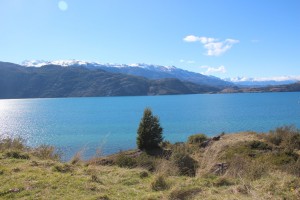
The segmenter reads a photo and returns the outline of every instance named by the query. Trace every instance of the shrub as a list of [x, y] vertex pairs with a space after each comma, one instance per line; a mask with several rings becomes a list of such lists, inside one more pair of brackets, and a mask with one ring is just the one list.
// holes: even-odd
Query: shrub
[[42, 145], [38, 147], [33, 150], [32, 154], [37, 157], [41, 159], [59, 160], [61, 157], [61, 155], [59, 153], [55, 152], [55, 148], [52, 146], [46, 145]]
[[[288, 166], [285, 167], [285, 170], [289, 173], [296, 176], [300, 177], [300, 158], [297, 158], [299, 159], [295, 162], [294, 162]], [[299, 185], [300, 187], [300, 184]]]
[[140, 178], [144, 178], [149, 177], [149, 176], [148, 172], [144, 171], [142, 171], [141, 173], [140, 171], [140, 175], [139, 173]]
[[97, 175], [93, 174], [92, 176], [91, 174], [91, 180], [92, 182], [101, 183], [102, 185], [102, 182]]
[[4, 138], [6, 139], [1, 139], [0, 142], [0, 149], [1, 151], [8, 150], [21, 150], [25, 149], [24, 140], [23, 140], [20, 138]]
[[169, 184], [167, 183], [165, 179], [162, 175], [158, 175], [151, 184], [151, 186], [152, 190], [157, 191], [161, 191], [165, 190], [169, 188]]
[[170, 148], [172, 145], [170, 141], [166, 140], [165, 140], [160, 143], [160, 147], [165, 148]]
[[76, 153], [70, 161], [70, 163], [74, 165], [80, 163], [78, 162], [82, 161], [82, 151], [80, 151]]
[[198, 167], [197, 162], [192, 158], [190, 156], [184, 149], [180, 148], [174, 150], [171, 156], [171, 160], [174, 164], [177, 168], [178, 166], [179, 173], [180, 175], [195, 176], [197, 167]]
[[277, 152], [275, 153], [269, 154], [269, 156], [268, 156], [271, 163], [275, 165], [280, 166], [290, 164], [297, 161], [298, 157], [299, 157], [298, 154], [291, 152]]
[[123, 153], [119, 153], [116, 158], [115, 160], [115, 164], [116, 164], [120, 167], [129, 168], [133, 168], [137, 166], [137, 163], [135, 159], [126, 155]]
[[189, 136], [188, 141], [189, 144], [200, 144], [208, 139], [206, 135], [204, 134], [195, 134], [197, 135], [193, 135]]
[[241, 156], [236, 156], [229, 161], [229, 166], [227, 174], [228, 175], [235, 178], [239, 178], [241, 177], [245, 178], [249, 180], [255, 180], [259, 179], [263, 176], [267, 174], [269, 165], [267, 163], [254, 160]]
[[175, 165], [174, 164], [172, 161], [164, 159], [159, 159], [155, 160], [157, 161], [155, 172], [159, 174], [162, 174], [172, 176], [178, 176], [176, 175], [180, 174], [178, 167]]
[[151, 150], [157, 148], [159, 148], [159, 144], [163, 141], [162, 133], [163, 129], [160, 125], [159, 119], [157, 116], [153, 116], [152, 112], [150, 108], [145, 108], [144, 113], [139, 125], [139, 127], [137, 133], [138, 134], [137, 139], [137, 145], [139, 149], [144, 150]]
[[293, 126], [283, 126], [285, 127], [280, 127], [275, 129], [275, 131], [270, 131], [269, 134], [265, 134], [264, 137], [265, 140], [277, 146], [279, 146], [285, 149], [289, 149], [292, 150], [296, 149], [300, 149], [300, 131], [298, 130]]
[[150, 156], [145, 153], [142, 153], [142, 154], [135, 158], [136, 165], [143, 168], [148, 170], [150, 171], [154, 171], [156, 167], [157, 163], [156, 159], [155, 158], [155, 157]]
[[20, 159], [29, 159], [29, 155], [26, 153], [22, 153], [18, 151], [10, 150], [12, 151], [8, 151], [3, 155], [7, 158], [11, 158]]
[[250, 142], [249, 141], [249, 145], [251, 149], [262, 150], [270, 150], [273, 148], [271, 147], [266, 143], [265, 143], [261, 141], [255, 140]]

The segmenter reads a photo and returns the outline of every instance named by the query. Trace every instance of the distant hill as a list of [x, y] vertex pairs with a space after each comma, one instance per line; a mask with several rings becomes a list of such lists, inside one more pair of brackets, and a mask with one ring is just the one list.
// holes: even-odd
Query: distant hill
[[224, 80], [232, 83], [240, 87], [259, 87], [274, 86], [291, 84], [295, 83], [299, 81], [299, 77], [283, 76], [282, 77], [268, 78], [248, 78], [244, 77], [228, 78], [222, 80]]
[[113, 73], [98, 69], [91, 70], [84, 67], [65, 67], [57, 65], [46, 65], [42, 67], [26, 67], [12, 63], [0, 62], [0, 98], [30, 98], [73, 97], [112, 96], [124, 96], [147, 95], [187, 94], [218, 92], [221, 90], [217, 87], [197, 84], [180, 80], [175, 78], [169, 78], [154, 80], [150, 80], [146, 78], [118, 73]]
[[159, 65], [139, 64], [125, 65], [127, 64], [105, 64], [94, 62], [90, 62], [74, 60], [68, 60], [50, 61], [52, 62], [46, 61], [39, 61], [33, 60], [35, 61], [24, 61], [22, 65], [27, 66], [40, 67], [46, 65], [60, 65], [66, 67], [84, 67], [90, 69], [101, 69], [110, 72], [127, 74], [132, 75], [139, 76], [154, 80], [159, 79], [170, 78], [174, 78], [178, 79], [182, 81], [187, 81], [202, 85], [208, 85], [216, 87], [223, 87], [233, 86], [234, 84], [232, 83], [213, 76], [208, 76], [198, 73], [192, 72], [174, 67], [175, 66], [163, 66]]
[[297, 83], [282, 85], [277, 85], [261, 87], [235, 87], [227, 88], [222, 90], [222, 93], [247, 93], [270, 92], [299, 92], [300, 90], [300, 82], [295, 82]]

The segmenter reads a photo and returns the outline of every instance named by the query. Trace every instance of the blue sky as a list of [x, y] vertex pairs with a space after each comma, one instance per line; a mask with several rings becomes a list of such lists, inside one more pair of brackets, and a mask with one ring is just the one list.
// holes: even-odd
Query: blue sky
[[294, 0], [87, 0], [67, 0], [63, 2], [58, 0], [0, 0], [0, 61], [20, 63], [24, 60], [38, 59], [45, 60], [73, 59], [125, 64], [140, 63], [171, 65], [188, 70], [223, 77], [235, 77], [239, 76], [256, 77], [300, 76], [300, 0]]

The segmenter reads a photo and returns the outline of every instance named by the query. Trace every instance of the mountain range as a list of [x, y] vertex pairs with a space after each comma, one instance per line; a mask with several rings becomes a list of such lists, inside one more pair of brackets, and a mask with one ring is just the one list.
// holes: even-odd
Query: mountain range
[[108, 72], [125, 74], [143, 77], [153, 80], [168, 78], [174, 78], [178, 79], [182, 81], [186, 81], [202, 85], [209, 85], [215, 87], [219, 87], [223, 88], [235, 85], [232, 83], [213, 76], [208, 76], [198, 73], [192, 72], [171, 66], [166, 66], [146, 64], [133, 64], [129, 65], [123, 64], [108, 64], [110, 63], [105, 64], [96, 62], [90, 62], [75, 60], [46, 61], [32, 60], [34, 61], [25, 61], [21, 64], [24, 66], [31, 67], [39, 67], [47, 65], [58, 65], [66, 67], [82, 67], [93, 70], [97, 69], [101, 69]]
[[152, 80], [142, 77], [119, 73], [114, 73], [102, 70], [103, 69], [92, 69], [80, 66], [72, 67], [73, 66], [67, 67], [59, 65], [44, 65], [40, 67], [27, 67], [11, 63], [4, 62], [0, 62], [0, 98], [30, 98], [63, 97], [80, 97], [103, 96], [123, 96], [146, 95], [186, 94], [206, 93], [215, 92], [219, 92], [220, 88], [209, 85], [202, 85], [173, 78], [156, 79]]
[[15, 98], [39, 98], [72, 97], [120, 96], [168, 95], [179, 94], [219, 93], [256, 92], [277, 92], [300, 91], [300, 82], [286, 85], [257, 87], [241, 87], [230, 82], [222, 80], [216, 77], [204, 75], [180, 69], [173, 66], [166, 66], [142, 64], [128, 65], [106, 64], [86, 62], [82, 61], [70, 60], [68, 61], [55, 61], [51, 62], [37, 61], [26, 61], [21, 65], [5, 62], [0, 62], [0, 99]]

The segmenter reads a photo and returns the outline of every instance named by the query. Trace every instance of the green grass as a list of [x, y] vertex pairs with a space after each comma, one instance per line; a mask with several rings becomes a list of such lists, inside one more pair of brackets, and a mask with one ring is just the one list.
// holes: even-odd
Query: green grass
[[[144, 153], [140, 154], [136, 151], [130, 151], [102, 158], [94, 158], [90, 161], [83, 161], [78, 153], [70, 162], [60, 162], [54, 148], [47, 146], [42, 146], [34, 149], [24, 146], [21, 139], [8, 139], [0, 141], [0, 199], [100, 199], [104, 200], [121, 199], [159, 199], [163, 200], [172, 199], [296, 199], [300, 199], [300, 162], [298, 149], [291, 150], [274, 144], [263, 137], [269, 137], [255, 134], [248, 135], [244, 134], [228, 134], [218, 141], [214, 141], [204, 148], [195, 148], [187, 144], [174, 145], [167, 144], [174, 154], [169, 157], [148, 155]], [[199, 167], [193, 176], [183, 176], [180, 170], [180, 162], [185, 160], [188, 155]], [[201, 173], [203, 163], [209, 162], [213, 163], [226, 162], [228, 167], [223, 174], [213, 174], [214, 164], [210, 170]], [[184, 148], [182, 153], [178, 148]], [[103, 158], [105, 162], [99, 162]], [[108, 166], [102, 163], [109, 163]], [[287, 144], [283, 141], [282, 145]]]

